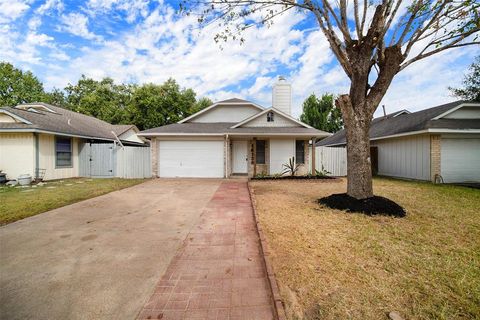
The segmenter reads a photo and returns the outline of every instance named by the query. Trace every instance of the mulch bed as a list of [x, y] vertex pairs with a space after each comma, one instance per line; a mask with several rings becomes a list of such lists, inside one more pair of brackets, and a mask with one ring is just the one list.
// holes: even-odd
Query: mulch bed
[[279, 177], [271, 176], [267, 176], [263, 177], [252, 177], [251, 180], [332, 180], [337, 179], [336, 177], [328, 176], [277, 176]]
[[327, 197], [322, 198], [318, 200], [319, 203], [325, 205], [330, 208], [342, 210], [346, 210], [348, 212], [356, 212], [368, 215], [381, 215], [397, 217], [405, 217], [406, 213], [405, 209], [393, 201], [381, 196], [372, 196], [374, 197], [359, 200], [344, 193], [340, 194], [333, 194]]

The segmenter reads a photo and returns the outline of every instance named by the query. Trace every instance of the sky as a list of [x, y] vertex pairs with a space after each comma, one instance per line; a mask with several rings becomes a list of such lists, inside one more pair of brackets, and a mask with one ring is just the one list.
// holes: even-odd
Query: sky
[[[77, 1], [55, 0], [0, 0], [0, 60], [12, 63], [15, 67], [31, 71], [43, 82], [46, 89], [61, 88], [77, 81], [82, 74], [95, 79], [110, 77], [120, 83], [161, 83], [170, 78], [177, 80], [182, 87], [193, 88], [199, 96], [206, 96], [215, 101], [235, 97], [248, 99], [266, 107], [271, 106], [271, 88], [280, 74], [292, 84], [293, 92], [292, 115], [300, 116], [302, 102], [312, 93], [319, 95], [326, 93], [348, 93], [348, 79], [330, 50], [327, 42], [313, 18], [307, 13], [291, 10], [276, 19], [271, 27], [253, 27], [244, 32], [244, 44], [233, 41], [221, 45], [214, 42], [214, 36], [222, 29], [216, 24], [201, 28], [196, 17], [177, 14], [178, 3], [159, 0], [97, 0]], [[480, 49], [471, 46], [446, 51], [415, 63], [398, 74], [382, 102], [389, 113], [403, 109], [416, 111], [454, 100], [447, 88], [459, 86], [464, 74]]]

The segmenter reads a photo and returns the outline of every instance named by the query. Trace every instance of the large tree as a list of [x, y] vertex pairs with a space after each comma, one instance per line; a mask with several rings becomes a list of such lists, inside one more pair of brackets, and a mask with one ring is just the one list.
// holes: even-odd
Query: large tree
[[182, 88], [174, 79], [170, 79], [160, 85], [154, 84], [145, 84], [137, 88], [134, 92], [132, 97], [132, 101], [129, 113], [132, 121], [141, 129], [146, 129], [174, 123], [211, 104], [209, 99], [203, 98], [197, 101], [195, 92], [191, 89]]
[[29, 71], [23, 71], [14, 67], [12, 64], [5, 62], [0, 62], [0, 107], [7, 106], [15, 106], [22, 103], [38, 102], [43, 100], [45, 94], [43, 84]]
[[349, 92], [338, 96], [335, 103], [341, 110], [346, 131], [347, 149], [347, 192], [350, 196], [361, 199], [373, 196], [370, 152], [369, 131], [373, 115], [396, 75], [414, 62], [421, 60], [448, 49], [475, 44], [479, 44], [478, 35], [480, 29], [479, 2], [472, 0], [416, 0], [412, 1], [394, 0], [336, 0], [207, 0], [203, 1], [185, 0], [180, 9], [188, 13], [197, 12], [199, 23], [208, 24], [218, 20], [225, 24], [224, 30], [215, 36], [216, 42], [231, 39], [244, 40], [240, 33], [251, 26], [270, 24], [278, 16], [292, 9], [302, 10], [316, 20], [331, 49], [350, 81]]
[[301, 121], [317, 129], [329, 132], [334, 133], [341, 129], [343, 126], [340, 110], [334, 106], [334, 98], [332, 94], [323, 94], [319, 99], [315, 94], [311, 94], [303, 103], [303, 111], [300, 117]]
[[469, 73], [465, 76], [462, 82], [463, 86], [462, 88], [448, 88], [453, 94], [455, 96], [465, 100], [480, 102], [480, 56], [477, 56], [474, 62], [470, 65], [469, 69]]

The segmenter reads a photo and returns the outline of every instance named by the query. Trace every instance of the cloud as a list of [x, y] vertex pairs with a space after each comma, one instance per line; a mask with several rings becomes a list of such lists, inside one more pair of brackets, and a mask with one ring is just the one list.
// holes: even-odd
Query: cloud
[[[0, 24], [0, 60], [7, 60], [22, 68], [32, 69], [45, 83], [46, 88], [63, 87], [69, 83], [75, 83], [82, 74], [98, 79], [108, 76], [119, 82], [160, 83], [171, 77], [175, 79], [183, 86], [192, 88], [201, 96], [207, 96], [215, 100], [226, 99], [234, 96], [249, 99], [265, 106], [271, 106], [271, 87], [279, 75], [285, 75], [293, 87], [293, 115], [300, 116], [302, 101], [312, 93], [319, 95], [328, 92], [336, 94], [349, 92], [349, 81], [332, 53], [324, 36], [308, 18], [305, 13], [292, 10], [279, 17], [271, 27], [252, 27], [244, 32], [245, 43], [229, 42], [220, 46], [214, 42], [214, 35], [224, 29], [214, 23], [200, 30], [196, 16], [177, 15], [173, 7], [160, 1], [155, 4], [145, 0], [128, 1], [124, 0], [92, 0], [73, 8], [71, 3], [58, 0], [46, 0], [34, 12], [39, 14], [31, 16], [24, 26], [20, 23]], [[460, 82], [464, 71], [473, 58], [474, 48], [461, 48], [416, 63], [400, 73], [393, 82], [383, 102], [389, 112], [404, 108], [415, 109], [428, 107], [451, 100], [445, 88], [449, 85], [455, 86]], [[77, 37], [64, 37], [67, 33]]]
[[88, 17], [83, 14], [79, 13], [70, 13], [65, 15], [62, 15], [61, 20], [62, 24], [61, 29], [70, 33], [77, 36], [84, 38], [88, 40], [96, 40], [98, 41], [102, 39], [102, 37], [98, 36], [88, 30]]
[[36, 9], [36, 13], [43, 15], [48, 13], [53, 10], [58, 12], [62, 12], [64, 9], [64, 5], [62, 1], [60, 0], [46, 0], [43, 4]]
[[30, 1], [20, 0], [0, 0], [0, 23], [8, 23], [15, 20], [23, 15], [30, 7]]

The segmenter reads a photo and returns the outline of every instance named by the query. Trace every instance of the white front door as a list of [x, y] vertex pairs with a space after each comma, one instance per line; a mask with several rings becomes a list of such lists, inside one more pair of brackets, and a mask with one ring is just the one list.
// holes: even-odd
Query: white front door
[[233, 161], [232, 172], [235, 173], [247, 173], [248, 150], [248, 148], [247, 141], [233, 141], [233, 147], [232, 145], [233, 155]]

